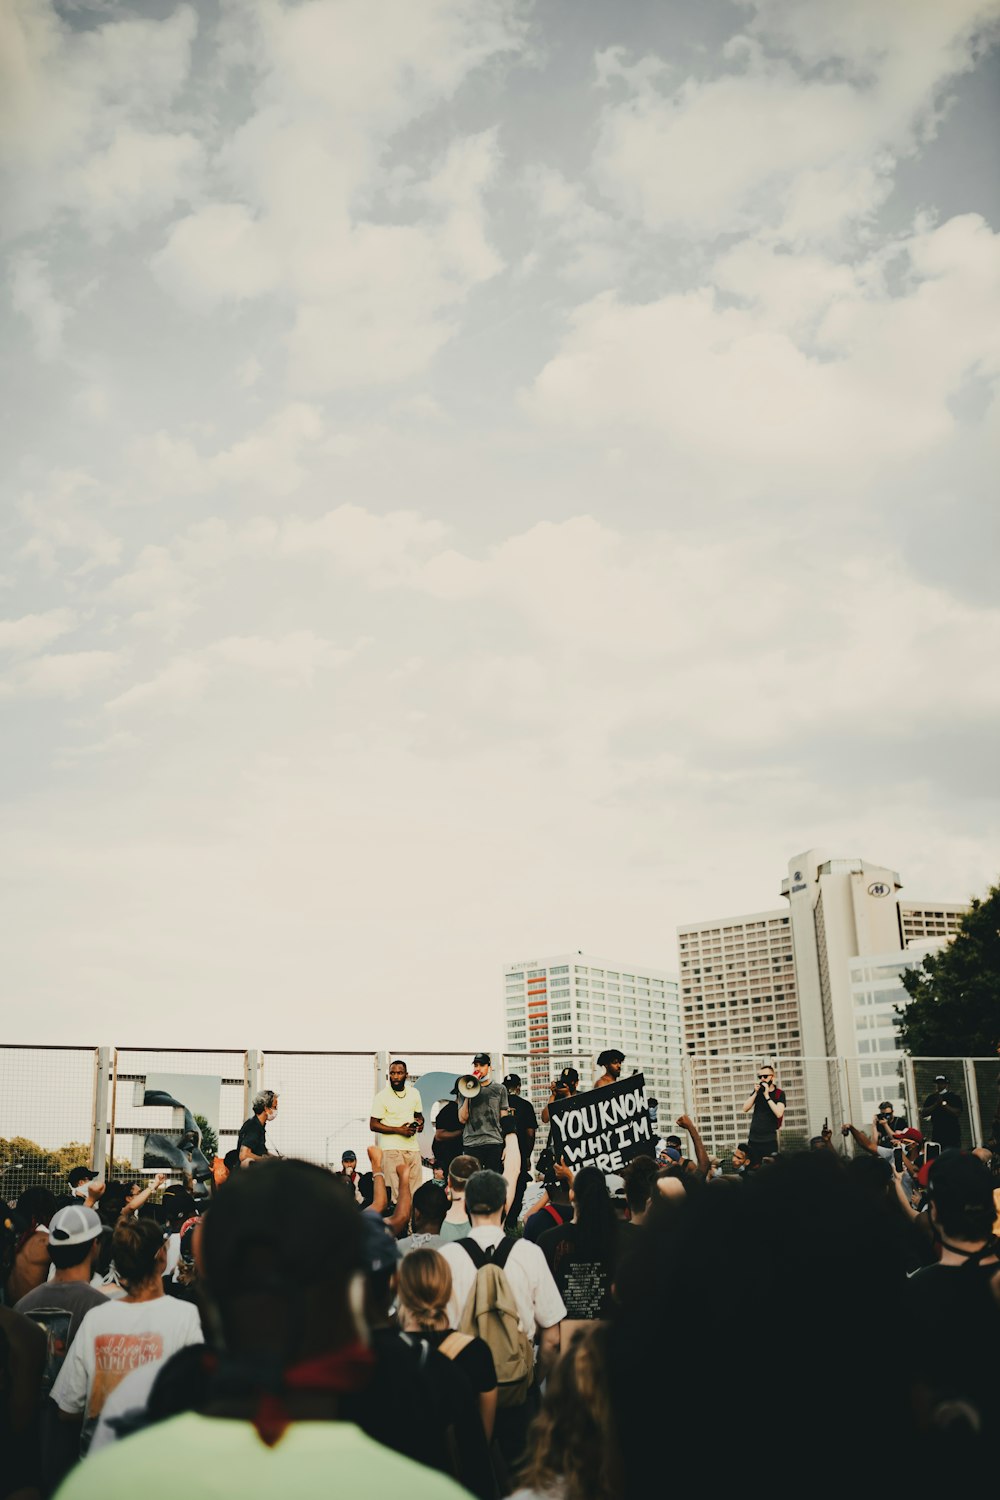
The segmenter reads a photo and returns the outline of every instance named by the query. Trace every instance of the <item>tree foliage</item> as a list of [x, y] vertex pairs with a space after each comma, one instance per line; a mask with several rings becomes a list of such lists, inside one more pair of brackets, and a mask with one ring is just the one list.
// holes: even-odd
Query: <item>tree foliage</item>
[[210, 1164], [218, 1153], [218, 1136], [204, 1115], [196, 1114], [194, 1118], [201, 1134], [201, 1149]]
[[983, 900], [974, 899], [953, 940], [941, 952], [926, 956], [919, 967], [907, 971], [901, 979], [910, 998], [909, 1004], [896, 1010], [903, 1047], [914, 1056], [934, 1057], [992, 1056], [1000, 1043], [1000, 886], [994, 886]]

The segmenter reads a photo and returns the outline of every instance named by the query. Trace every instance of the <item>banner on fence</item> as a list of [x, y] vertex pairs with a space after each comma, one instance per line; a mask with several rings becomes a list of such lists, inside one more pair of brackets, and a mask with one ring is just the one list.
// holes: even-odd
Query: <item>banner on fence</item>
[[575, 1171], [585, 1166], [594, 1166], [604, 1173], [616, 1173], [639, 1155], [655, 1156], [656, 1138], [650, 1122], [643, 1075], [639, 1073], [608, 1086], [552, 1103], [548, 1105], [554, 1157]]

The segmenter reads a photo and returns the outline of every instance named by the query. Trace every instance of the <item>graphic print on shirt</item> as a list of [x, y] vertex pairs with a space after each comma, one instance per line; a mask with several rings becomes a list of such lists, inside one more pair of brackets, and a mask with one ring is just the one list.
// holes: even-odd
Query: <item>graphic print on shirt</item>
[[98, 1336], [95, 1341], [95, 1372], [90, 1394], [87, 1417], [96, 1419], [109, 1395], [127, 1375], [141, 1366], [162, 1359], [164, 1346], [162, 1334], [155, 1332], [139, 1333], [112, 1333]]

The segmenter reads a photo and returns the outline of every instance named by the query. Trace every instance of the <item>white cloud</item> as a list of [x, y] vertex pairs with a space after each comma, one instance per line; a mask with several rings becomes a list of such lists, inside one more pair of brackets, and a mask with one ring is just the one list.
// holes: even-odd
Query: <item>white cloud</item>
[[127, 658], [127, 652], [95, 650], [70, 653], [40, 655], [10, 669], [0, 680], [0, 698], [41, 698], [76, 699], [92, 688], [101, 684], [122, 669]]
[[891, 0], [874, 8], [860, 0], [839, 5], [748, 0], [749, 36], [727, 43], [730, 71], [698, 81], [692, 77], [667, 92], [654, 58], [644, 68], [624, 69], [619, 52], [599, 59], [598, 81], [606, 87], [624, 81], [627, 98], [606, 105], [592, 168], [604, 193], [647, 227], [709, 237], [766, 226], [794, 243], [837, 234], [872, 215], [889, 193], [895, 161], [934, 127], [941, 88], [970, 65], [979, 28], [1000, 15], [996, 1]]
[[815, 259], [796, 264], [751, 247], [737, 249], [720, 261], [720, 283], [741, 295], [744, 306], [724, 305], [711, 286], [630, 306], [610, 292], [576, 309], [570, 333], [535, 382], [527, 404], [538, 417], [586, 433], [648, 431], [662, 447], [707, 457], [715, 468], [753, 463], [758, 482], [800, 484], [802, 474], [868, 473], [871, 462], [906, 460], [931, 451], [955, 431], [949, 401], [969, 373], [996, 371], [996, 347], [991, 330], [1000, 316], [1000, 241], [977, 216], [967, 216], [916, 234], [896, 247], [905, 275], [904, 290], [894, 297], [884, 284], [882, 258], [854, 270]]
[[29, 614], [16, 619], [0, 620], [0, 650], [23, 654], [33, 654], [54, 640], [76, 628], [77, 619], [74, 612], [66, 608], [57, 608], [41, 614]]
[[55, 297], [44, 261], [38, 256], [24, 252], [12, 257], [10, 271], [11, 303], [15, 311], [23, 316], [30, 324], [36, 353], [41, 360], [49, 361], [61, 353], [63, 331], [71, 310]]
[[55, 470], [51, 476], [48, 488], [43, 492], [27, 491], [20, 497], [18, 507], [29, 534], [20, 551], [20, 556], [35, 560], [43, 571], [50, 574], [68, 563], [75, 574], [83, 576], [97, 569], [115, 566], [122, 553], [121, 539], [112, 533], [94, 513], [101, 486], [93, 476], [81, 470]]
[[183, 4], [163, 20], [116, 16], [92, 28], [73, 29], [43, 0], [18, 0], [0, 8], [0, 179], [5, 193], [4, 234], [41, 230], [63, 211], [84, 212], [89, 227], [100, 234], [117, 226], [133, 226], [146, 213], [159, 213], [173, 201], [197, 155], [191, 138], [158, 128], [188, 76], [196, 22], [195, 8]]

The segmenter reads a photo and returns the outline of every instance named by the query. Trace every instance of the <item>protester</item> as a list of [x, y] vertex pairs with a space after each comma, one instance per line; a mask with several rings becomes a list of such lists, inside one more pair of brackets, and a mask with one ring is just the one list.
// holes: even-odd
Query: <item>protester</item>
[[94, 1210], [75, 1204], [56, 1211], [49, 1225], [48, 1257], [54, 1269], [53, 1276], [20, 1299], [14, 1309], [35, 1322], [47, 1336], [47, 1352], [43, 1383], [43, 1395], [50, 1392], [85, 1315], [95, 1307], [104, 1306], [106, 1301], [102, 1293], [90, 1284], [100, 1247], [102, 1228], [100, 1218]]
[[743, 1107], [743, 1114], [752, 1113], [748, 1139], [749, 1167], [756, 1167], [766, 1158], [778, 1155], [778, 1131], [781, 1126], [785, 1110], [785, 1093], [775, 1085], [775, 1075], [773, 1065], [765, 1062], [759, 1066], [758, 1079], [753, 1091]]
[[566, 1349], [580, 1325], [609, 1317], [613, 1308], [612, 1291], [620, 1244], [619, 1223], [602, 1173], [594, 1167], [586, 1167], [577, 1173], [570, 1186], [570, 1198], [574, 1209], [572, 1222], [546, 1230], [537, 1242], [545, 1257], [566, 1310], [560, 1333], [561, 1348]]
[[609, 1086], [619, 1080], [626, 1055], [614, 1048], [604, 1050], [596, 1059], [597, 1065], [603, 1068], [605, 1072], [595, 1081], [594, 1088], [601, 1088]]
[[578, 1333], [548, 1379], [540, 1413], [530, 1429], [527, 1458], [521, 1475], [524, 1487], [517, 1490], [511, 1500], [617, 1500], [622, 1492], [622, 1459], [619, 1452], [609, 1387], [609, 1344], [607, 1332], [601, 1324], [593, 1324], [584, 1332]]
[[448, 1199], [444, 1190], [436, 1182], [430, 1181], [421, 1185], [412, 1198], [411, 1233], [401, 1241], [400, 1248], [404, 1256], [411, 1255], [416, 1249], [437, 1250], [444, 1242], [441, 1232], [444, 1219], [449, 1207]]
[[469, 1234], [470, 1226], [465, 1204], [465, 1193], [468, 1182], [474, 1173], [480, 1170], [480, 1162], [473, 1156], [463, 1154], [454, 1159], [449, 1170], [448, 1185], [449, 1208], [441, 1227], [441, 1236], [444, 1243], [465, 1238]]
[[[61, 1494], [67, 1500], [110, 1500], [140, 1488], [145, 1500], [173, 1500], [179, 1486], [199, 1492], [199, 1475], [215, 1494], [241, 1500], [248, 1494], [277, 1492], [286, 1500], [305, 1500], [335, 1486], [337, 1493], [364, 1497], [401, 1491], [410, 1500], [458, 1500], [464, 1491], [440, 1473], [414, 1463], [400, 1452], [412, 1427], [411, 1413], [426, 1415], [416, 1362], [391, 1330], [385, 1336], [398, 1347], [400, 1380], [377, 1395], [383, 1442], [372, 1441], [357, 1424], [358, 1404], [373, 1383], [378, 1360], [364, 1341], [362, 1224], [366, 1219], [383, 1244], [396, 1249], [376, 1215], [360, 1213], [329, 1172], [300, 1162], [278, 1161], [265, 1172], [240, 1172], [225, 1186], [206, 1216], [202, 1249], [206, 1292], [225, 1353], [181, 1352], [164, 1368], [150, 1393], [154, 1422], [84, 1461], [68, 1479]], [[436, 1434], [430, 1431], [426, 1448], [431, 1457]], [[187, 1479], [178, 1479], [178, 1454]]]
[[126, 1291], [125, 1297], [89, 1311], [84, 1318], [52, 1390], [52, 1398], [67, 1419], [80, 1423], [80, 1452], [86, 1453], [103, 1404], [125, 1374], [141, 1365], [160, 1361], [185, 1345], [202, 1342], [202, 1331], [198, 1311], [187, 1303], [164, 1297], [163, 1278], [166, 1266], [166, 1252], [162, 1229], [152, 1220], [125, 1221], [119, 1224], [114, 1233], [113, 1250], [119, 1277]]
[[458, 1109], [458, 1118], [463, 1127], [463, 1154], [474, 1155], [484, 1168], [503, 1174], [503, 1164], [505, 1127], [502, 1122], [509, 1113], [509, 1104], [506, 1089], [492, 1079], [490, 1054], [481, 1051], [473, 1057], [472, 1071], [480, 1086], [478, 1091], [473, 1097], [463, 1097]]
[[447, 1260], [432, 1250], [420, 1248], [404, 1258], [398, 1274], [398, 1322], [402, 1332], [418, 1334], [455, 1364], [466, 1377], [477, 1396], [480, 1415], [486, 1440], [492, 1439], [497, 1405], [497, 1381], [495, 1365], [488, 1345], [483, 1339], [456, 1331], [449, 1326], [448, 1307], [452, 1294], [452, 1276]]
[[278, 1110], [278, 1095], [274, 1091], [265, 1089], [257, 1094], [252, 1103], [252, 1114], [241, 1127], [238, 1136], [237, 1149], [240, 1166], [245, 1168], [267, 1160], [270, 1154], [266, 1142], [266, 1125], [275, 1118]]
[[542, 1121], [546, 1124], [550, 1123], [549, 1106], [556, 1102], [575, 1096], [578, 1092], [579, 1076], [578, 1070], [571, 1066], [563, 1068], [557, 1078], [553, 1079], [550, 1085], [549, 1099], [542, 1110]]
[[937, 1075], [934, 1081], [935, 1087], [921, 1105], [921, 1115], [929, 1121], [929, 1139], [937, 1141], [943, 1150], [960, 1147], [961, 1141], [961, 1114], [964, 1107], [961, 1097], [948, 1089], [946, 1075]]
[[570, 1195], [571, 1171], [560, 1162], [552, 1167], [552, 1175], [544, 1183], [544, 1193], [534, 1204], [529, 1214], [525, 1215], [523, 1222], [523, 1234], [525, 1239], [536, 1243], [547, 1230], [568, 1223], [572, 1217], [573, 1211]]
[[[415, 1356], [421, 1379], [425, 1382], [435, 1406], [438, 1424], [446, 1431], [454, 1459], [454, 1476], [479, 1500], [495, 1500], [497, 1486], [488, 1445], [492, 1433], [497, 1397], [497, 1379], [491, 1351], [483, 1340], [449, 1328], [447, 1310], [453, 1282], [447, 1264], [436, 1251], [420, 1250], [400, 1264], [397, 1286], [399, 1336]], [[487, 1433], [482, 1402], [485, 1396], [490, 1427]]]
[[[559, 1354], [559, 1325], [567, 1312], [541, 1249], [522, 1238], [505, 1237], [503, 1223], [507, 1194], [504, 1178], [492, 1171], [478, 1171], [468, 1180], [466, 1206], [472, 1228], [467, 1239], [442, 1247], [454, 1282], [448, 1309], [449, 1326], [474, 1333], [491, 1323], [492, 1296], [510, 1295], [506, 1305], [516, 1317], [516, 1328], [503, 1325], [513, 1363], [510, 1372], [497, 1365], [499, 1387], [496, 1437], [502, 1456], [513, 1471], [523, 1455], [528, 1422], [537, 1404], [537, 1384], [545, 1378]], [[530, 1343], [538, 1341], [537, 1355], [533, 1361], [529, 1346], [526, 1369], [517, 1369], [509, 1340], [517, 1332]], [[494, 1283], [479, 1281], [486, 1262], [501, 1273]]]
[[408, 1070], [406, 1062], [396, 1059], [389, 1065], [388, 1084], [374, 1098], [371, 1109], [370, 1127], [382, 1151], [385, 1170], [391, 1180], [395, 1180], [400, 1162], [409, 1167], [411, 1192], [415, 1192], [422, 1182], [422, 1169], [419, 1136], [424, 1127], [423, 1107], [420, 1094], [408, 1081]]
[[445, 1181], [452, 1162], [463, 1153], [463, 1127], [459, 1117], [459, 1092], [457, 1081], [452, 1090], [453, 1097], [442, 1104], [435, 1120], [435, 1131], [433, 1139], [433, 1159], [435, 1168], [439, 1168]]
[[50, 1191], [41, 1187], [33, 1187], [23, 1191], [19, 1196], [12, 1211], [7, 1214], [0, 1232], [0, 1305], [14, 1306], [19, 1300], [44, 1282], [49, 1273], [48, 1232], [49, 1222], [56, 1211], [56, 1199]]
[[374, 1190], [371, 1172], [360, 1174], [357, 1170], [357, 1156], [353, 1150], [348, 1149], [342, 1153], [341, 1164], [341, 1173], [350, 1186], [356, 1202], [363, 1207], [370, 1206]]
[[41, 1475], [38, 1423], [40, 1395], [46, 1359], [46, 1337], [32, 1321], [8, 1307], [0, 1305], [0, 1496], [5, 1500], [37, 1500]]
[[533, 1105], [521, 1096], [522, 1081], [520, 1075], [512, 1073], [503, 1078], [503, 1086], [507, 1092], [509, 1106], [512, 1112], [516, 1136], [520, 1152], [520, 1169], [516, 1182], [514, 1195], [508, 1207], [508, 1223], [513, 1225], [517, 1223], [527, 1184], [537, 1131], [537, 1118]]
[[987, 1165], [972, 1154], [949, 1150], [924, 1168], [931, 1225], [940, 1250], [938, 1260], [912, 1274], [906, 1288], [909, 1327], [917, 1333], [913, 1355], [918, 1414], [924, 1426], [951, 1429], [966, 1427], [970, 1440], [984, 1430], [996, 1434], [1000, 1425], [1000, 1383], [997, 1378], [996, 1357], [1000, 1342], [1000, 1301], [992, 1294], [1000, 1269], [1000, 1246], [993, 1232], [995, 1212], [992, 1177]]

